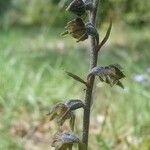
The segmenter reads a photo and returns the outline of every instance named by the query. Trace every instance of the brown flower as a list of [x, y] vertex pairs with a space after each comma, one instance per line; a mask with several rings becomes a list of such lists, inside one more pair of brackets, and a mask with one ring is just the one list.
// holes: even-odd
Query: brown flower
[[67, 23], [67, 26], [65, 27], [66, 31], [61, 35], [64, 35], [69, 34], [76, 39], [77, 39], [77, 42], [83, 41], [87, 39], [88, 38], [88, 34], [87, 34], [85, 25], [81, 18], [77, 18]]
[[122, 88], [123, 88], [123, 84], [120, 81], [120, 79], [124, 78], [125, 76], [121, 70], [123, 69], [119, 66], [121, 65], [116, 64], [112, 64], [114, 65], [111, 65], [103, 67], [95, 67], [93, 68], [88, 76], [88, 80], [90, 80], [90, 77], [94, 75], [94, 76], [98, 76], [101, 81], [106, 83], [110, 85], [110, 86], [117, 85], [121, 87]]
[[77, 39], [77, 42], [83, 41], [87, 39], [89, 35], [94, 36], [98, 44], [99, 40], [99, 35], [95, 27], [90, 23], [87, 23], [86, 26], [81, 18], [77, 18], [67, 23], [67, 26], [65, 27], [66, 31], [63, 33], [61, 34], [63, 35], [70, 34], [73, 38]]
[[68, 148], [71, 149], [73, 145], [74, 144], [78, 144], [79, 148], [79, 150], [83, 150], [81, 149], [83, 144], [81, 143], [79, 138], [73, 133], [67, 132], [57, 132], [54, 136], [52, 140], [52, 147], [55, 147], [55, 150], [67, 150]]
[[70, 126], [73, 131], [74, 127], [75, 116], [73, 111], [80, 108], [84, 108], [84, 105], [82, 101], [77, 99], [70, 99], [72, 100], [68, 100], [66, 103], [62, 104], [64, 103], [59, 103], [57, 104], [53, 107], [48, 115], [50, 116], [50, 121], [56, 119], [58, 126], [62, 126], [67, 119], [71, 120], [70, 121]]

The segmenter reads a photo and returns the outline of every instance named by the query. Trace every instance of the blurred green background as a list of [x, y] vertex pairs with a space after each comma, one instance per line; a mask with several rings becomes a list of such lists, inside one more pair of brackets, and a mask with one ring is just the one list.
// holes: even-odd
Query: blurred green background
[[[70, 0], [0, 0], [0, 150], [33, 150], [52, 149], [50, 146], [50, 140], [56, 129], [54, 122], [49, 123], [49, 119], [46, 115], [54, 104], [61, 101], [74, 98], [84, 99], [84, 87], [70, 78], [65, 73], [66, 70], [79, 75], [85, 79], [89, 66], [89, 60], [88, 41], [77, 44], [74, 39], [68, 36], [65, 38], [60, 36], [60, 33], [64, 31], [65, 24], [76, 16], [64, 11]], [[107, 85], [100, 83], [97, 79], [96, 84], [97, 88], [94, 93], [91, 120], [89, 146], [89, 150], [149, 150], [150, 148], [150, 54], [149, 50], [150, 44], [150, 5], [149, 0], [101, 0], [98, 16], [98, 23], [100, 38], [104, 36], [109, 24], [109, 19], [112, 18], [113, 22], [112, 32], [109, 40], [102, 50], [98, 61], [99, 65], [106, 65], [118, 63], [123, 67], [127, 77], [123, 82], [125, 87], [124, 91], [118, 87], [111, 88]], [[76, 123], [77, 123], [76, 131], [81, 138], [82, 132], [82, 110], [76, 113], [77, 117]]]

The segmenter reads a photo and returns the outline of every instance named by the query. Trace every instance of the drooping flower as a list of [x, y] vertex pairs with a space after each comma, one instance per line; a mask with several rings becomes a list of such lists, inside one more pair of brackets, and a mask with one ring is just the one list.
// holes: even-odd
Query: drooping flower
[[75, 116], [73, 111], [80, 108], [84, 108], [84, 105], [82, 101], [77, 99], [72, 99], [70, 100], [69, 100], [65, 103], [59, 103], [57, 104], [53, 107], [48, 115], [50, 116], [50, 121], [56, 119], [56, 123], [57, 121], [58, 126], [62, 126], [67, 119], [71, 120], [70, 121], [70, 126], [73, 131], [74, 127]]
[[67, 23], [67, 26], [65, 28], [66, 30], [62, 35], [70, 34], [73, 38], [77, 39], [77, 42], [83, 41], [87, 39], [88, 38], [88, 34], [87, 34], [85, 25], [81, 18], [77, 18]]
[[88, 81], [92, 75], [97, 76], [99, 77], [100, 81], [104, 82], [110, 85], [111, 86], [117, 85], [121, 87], [122, 88], [124, 88], [122, 82], [121, 84], [120, 79], [124, 78], [125, 76], [121, 70], [122, 68], [121, 69], [120, 65], [116, 64], [112, 64], [114, 65], [111, 65], [103, 67], [94, 67], [91, 71], [88, 76]]
[[77, 18], [67, 23], [67, 26], [65, 27], [66, 31], [63, 33], [61, 34], [63, 35], [70, 34], [73, 38], [77, 39], [77, 42], [83, 41], [87, 39], [89, 35], [90, 35], [96, 38], [97, 44], [99, 41], [99, 35], [95, 27], [90, 23], [87, 23], [86, 26], [81, 18]]
[[79, 150], [82, 150], [83, 146], [83, 145], [80, 140], [74, 133], [68, 132], [57, 132], [54, 136], [52, 140], [52, 147], [55, 147], [55, 150], [67, 150], [68, 148], [71, 149], [73, 145], [74, 144], [78, 144]]

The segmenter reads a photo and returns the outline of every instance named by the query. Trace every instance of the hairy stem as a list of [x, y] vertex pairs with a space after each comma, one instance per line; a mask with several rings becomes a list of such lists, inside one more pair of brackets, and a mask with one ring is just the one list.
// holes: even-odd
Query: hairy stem
[[[88, 139], [89, 133], [90, 117], [90, 111], [92, 98], [92, 94], [93, 88], [95, 78], [96, 77], [92, 76], [86, 90], [85, 103], [84, 115], [83, 122], [83, 135], [82, 140], [85, 145], [86, 145], [85, 150], [89, 149], [88, 148]], [[95, 38], [94, 37], [90, 37], [91, 50], [90, 51], [90, 69], [94, 68], [97, 64], [98, 53], [96, 49], [97, 44], [96, 46]], [[89, 20], [94, 26], [96, 23], [96, 18], [97, 10], [99, 2], [99, 0], [94, 0], [93, 5], [93, 10], [90, 11], [89, 16]]]

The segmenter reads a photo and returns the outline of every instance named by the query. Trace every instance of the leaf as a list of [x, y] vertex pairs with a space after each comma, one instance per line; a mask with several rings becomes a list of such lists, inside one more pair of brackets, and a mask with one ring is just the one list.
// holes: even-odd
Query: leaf
[[76, 80], [77, 81], [78, 81], [86, 85], [88, 84], [82, 79], [78, 76], [72, 73], [68, 72], [66, 72], [68, 76], [69, 76]]
[[125, 76], [121, 70], [122, 70], [121, 66], [117, 64], [113, 64], [108, 66], [102, 67], [94, 67], [90, 72], [87, 78], [88, 82], [89, 82], [91, 76], [98, 76], [101, 82], [104, 82], [108, 84], [112, 87], [112, 86], [117, 85], [122, 88], [124, 88], [122, 82], [121, 84], [120, 79], [124, 78]]
[[99, 45], [98, 44], [97, 51], [99, 51], [102, 47], [107, 41], [110, 35], [112, 26], [112, 21], [110, 21], [110, 24], [105, 36]]
[[69, 132], [57, 132], [54, 136], [52, 140], [52, 144], [51, 144], [53, 148], [54, 146], [56, 150], [67, 150], [67, 148], [73, 147], [71, 146], [75, 143], [79, 144], [80, 143], [81, 143], [79, 138], [73, 133]]
[[79, 108], [84, 108], [85, 105], [84, 104], [81, 100], [75, 99], [76, 100], [73, 99], [68, 101], [64, 104], [67, 105], [68, 108], [70, 108], [70, 110], [75, 110]]

